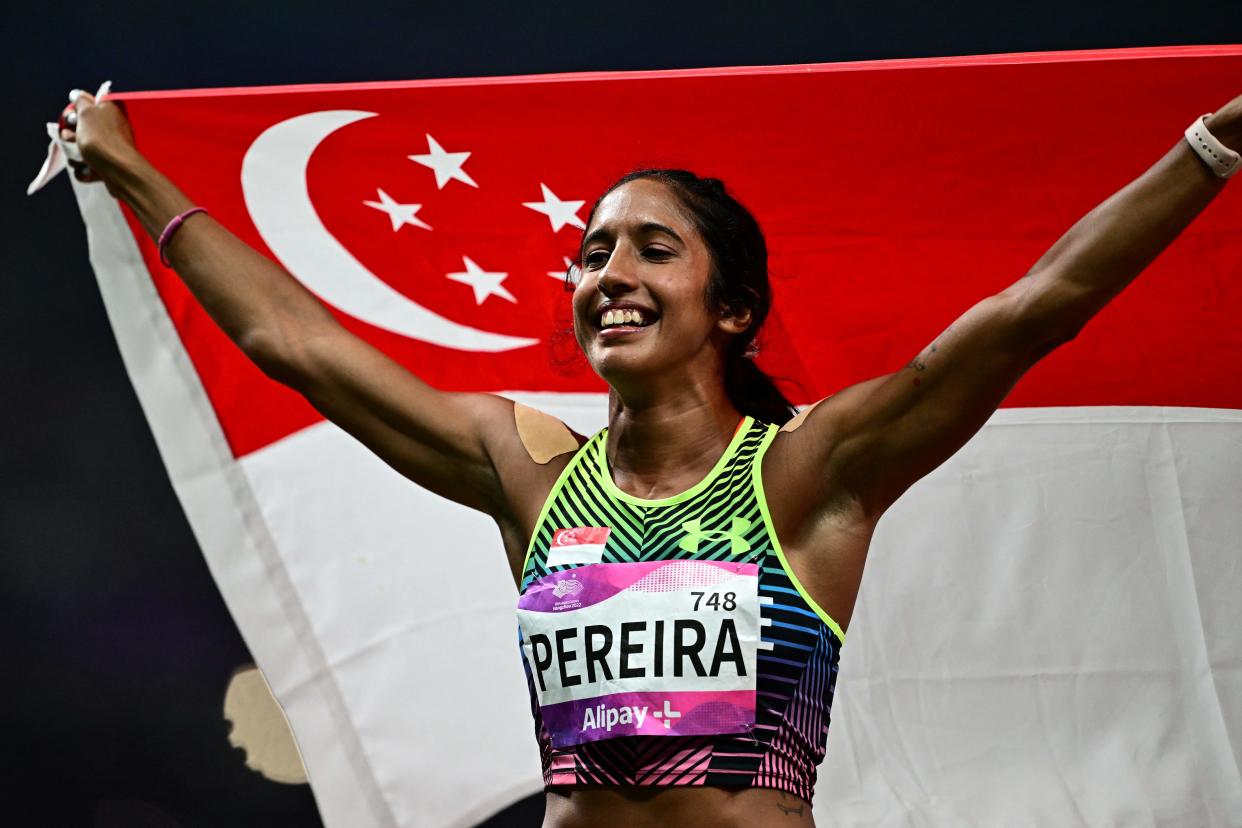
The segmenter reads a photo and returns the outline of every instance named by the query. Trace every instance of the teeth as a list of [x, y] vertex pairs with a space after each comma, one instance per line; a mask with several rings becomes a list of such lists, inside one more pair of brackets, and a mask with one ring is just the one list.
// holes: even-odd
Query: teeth
[[618, 310], [608, 310], [602, 314], [600, 322], [600, 327], [607, 327], [617, 325], [642, 325], [644, 321], [642, 313], [640, 311], [628, 309], [622, 309]]

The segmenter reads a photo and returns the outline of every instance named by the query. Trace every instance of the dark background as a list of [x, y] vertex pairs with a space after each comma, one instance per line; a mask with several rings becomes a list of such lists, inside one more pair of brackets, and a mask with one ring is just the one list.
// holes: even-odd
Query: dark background
[[[273, 4], [125, 2], [66, 11], [38, 4], [4, 14], [7, 109], [2, 187], [4, 241], [0, 293], [0, 617], [7, 676], [0, 704], [5, 824], [40, 826], [311, 826], [320, 824], [308, 787], [276, 784], [245, 768], [242, 751], [231, 748], [220, 710], [233, 671], [251, 661], [194, 543], [121, 363], [87, 259], [85, 236], [66, 180], [28, 199], [22, 194], [44, 156], [43, 122], [55, 118], [72, 86], [92, 90], [105, 78], [126, 90], [813, 62], [1118, 47], [1242, 42], [1242, 3], [1232, 0], [1193, 3], [991, 2], [884, 2], [747, 4], [602, 2], [569, 4], [374, 2]], [[487, 825], [539, 825], [542, 796], [516, 804]]]

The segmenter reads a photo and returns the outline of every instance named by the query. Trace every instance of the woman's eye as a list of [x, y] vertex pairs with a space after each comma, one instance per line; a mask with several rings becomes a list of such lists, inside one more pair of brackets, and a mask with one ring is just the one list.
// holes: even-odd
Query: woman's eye
[[584, 263], [586, 267], [591, 268], [600, 266], [607, 261], [609, 253], [604, 250], [595, 250], [585, 256]]
[[672, 256], [672, 252], [662, 248], [649, 247], [644, 250], [644, 255], [651, 259], [664, 260]]

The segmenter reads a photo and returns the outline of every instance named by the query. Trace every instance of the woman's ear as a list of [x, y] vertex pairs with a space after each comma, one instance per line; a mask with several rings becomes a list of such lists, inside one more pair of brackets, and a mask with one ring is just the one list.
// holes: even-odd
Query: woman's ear
[[[720, 315], [721, 313], [720, 326], [725, 332], [734, 335], [742, 333], [750, 328], [753, 320], [753, 303], [757, 302], [760, 297], [754, 289], [745, 286], [741, 291], [748, 296], [739, 297], [730, 304], [721, 302]], [[745, 302], [748, 297], [751, 302]]]
[[747, 306], [740, 306], [733, 308], [722, 308], [719, 325], [723, 331], [731, 335], [741, 334], [750, 328], [753, 317], [751, 308]]

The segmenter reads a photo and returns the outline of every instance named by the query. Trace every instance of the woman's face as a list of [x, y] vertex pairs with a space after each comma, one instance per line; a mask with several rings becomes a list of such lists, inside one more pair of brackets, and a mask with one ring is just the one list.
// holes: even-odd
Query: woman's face
[[669, 185], [654, 179], [636, 179], [611, 191], [600, 203], [584, 236], [581, 276], [573, 296], [575, 333], [578, 343], [597, 374], [622, 392], [632, 381], [659, 374], [677, 376], [686, 365], [719, 372], [720, 352], [729, 335], [741, 332], [736, 319], [708, 309], [705, 299], [712, 266], [711, 254]]

